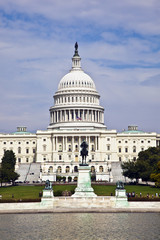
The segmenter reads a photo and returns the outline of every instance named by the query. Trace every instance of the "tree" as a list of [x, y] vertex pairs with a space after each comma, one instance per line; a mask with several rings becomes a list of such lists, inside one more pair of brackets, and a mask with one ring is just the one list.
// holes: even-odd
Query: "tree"
[[126, 162], [125, 162], [121, 164], [122, 169], [123, 171], [123, 175], [126, 177], [130, 178], [131, 180], [136, 179], [136, 182], [138, 182], [139, 177], [139, 173], [137, 169], [136, 162], [128, 160], [130, 161]]
[[1, 165], [0, 174], [0, 178], [1, 184], [2, 186], [2, 182], [10, 182], [11, 180], [13, 186], [15, 182], [15, 180], [17, 180], [19, 176], [20, 175], [15, 172], [15, 170], [16, 158], [14, 152], [12, 150], [8, 150], [4, 152], [4, 156], [3, 156]]
[[139, 152], [138, 157], [136, 161], [130, 161], [122, 163], [123, 175], [128, 178], [133, 179], [135, 178], [138, 182], [139, 177], [140, 178], [144, 181], [148, 181], [154, 179], [152, 175], [152, 179], [151, 176], [152, 173], [158, 173], [156, 172], [157, 168], [157, 164], [160, 160], [160, 147], [151, 147], [147, 149], [147, 150]]
[[136, 162], [138, 173], [139, 171], [139, 177], [142, 178], [143, 181], [147, 181], [151, 180], [151, 174], [154, 173], [157, 168], [157, 164], [160, 160], [160, 147], [151, 147], [144, 151], [142, 151], [138, 154], [138, 158]]
[[160, 160], [157, 164], [157, 170], [156, 168], [155, 173], [152, 173], [150, 177], [152, 177], [150, 178], [154, 180], [157, 187], [160, 187]]

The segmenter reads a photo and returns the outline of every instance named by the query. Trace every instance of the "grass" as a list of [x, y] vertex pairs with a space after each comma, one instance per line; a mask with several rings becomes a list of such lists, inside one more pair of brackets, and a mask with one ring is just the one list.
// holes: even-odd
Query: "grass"
[[[34, 199], [40, 199], [39, 194], [39, 193], [43, 191], [44, 187], [45, 186], [39, 185], [37, 186], [20, 186], [0, 187], [0, 195], [2, 195], [2, 200], [12, 200], [10, 199], [18, 200], [23, 199], [21, 200]], [[155, 197], [155, 193], [160, 193], [160, 188], [157, 188], [149, 186], [131, 185], [126, 185], [125, 188], [128, 193], [135, 192], [139, 197], [140, 192], [141, 192], [143, 197], [146, 197], [149, 192], [150, 196], [153, 194]], [[92, 186], [94, 189], [95, 193], [99, 196], [111, 196], [111, 192], [114, 196], [116, 187], [115, 185], [94, 185]], [[53, 186], [54, 194], [56, 196], [61, 195], [62, 192], [66, 190], [71, 191], [73, 194], [75, 187], [76, 189], [76, 185], [60, 185], [58, 184]], [[12, 198], [12, 195], [14, 195], [14, 198]]]

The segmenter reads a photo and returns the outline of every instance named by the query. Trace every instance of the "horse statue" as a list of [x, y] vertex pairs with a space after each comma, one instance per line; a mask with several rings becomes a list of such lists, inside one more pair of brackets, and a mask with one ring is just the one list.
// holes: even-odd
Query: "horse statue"
[[80, 146], [82, 149], [80, 152], [80, 156], [82, 156], [82, 164], [80, 165], [87, 165], [86, 162], [86, 158], [88, 155], [88, 151], [87, 147], [88, 149], [88, 144], [84, 141], [83, 141]]

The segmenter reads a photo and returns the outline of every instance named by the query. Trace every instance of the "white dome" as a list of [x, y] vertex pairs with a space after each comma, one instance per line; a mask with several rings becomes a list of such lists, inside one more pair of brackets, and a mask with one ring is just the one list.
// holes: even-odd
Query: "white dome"
[[70, 88], [72, 87], [77, 88], [75, 87], [80, 88], [78, 87], [83, 88], [83, 87], [85, 88], [89, 88], [93, 90], [93, 89], [96, 90], [95, 84], [94, 83], [90, 76], [83, 72], [85, 71], [82, 70], [72, 70], [62, 78], [59, 84], [58, 89], [59, 90], [66, 88]]

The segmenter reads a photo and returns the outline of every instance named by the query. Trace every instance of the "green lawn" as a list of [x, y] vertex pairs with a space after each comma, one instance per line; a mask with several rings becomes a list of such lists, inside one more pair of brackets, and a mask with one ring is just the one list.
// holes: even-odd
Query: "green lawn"
[[[12, 195], [14, 195], [14, 199], [16, 200], [23, 199], [40, 199], [39, 194], [44, 188], [44, 186], [14, 186], [12, 187], [0, 187], [0, 195], [2, 195], [2, 199], [4, 200], [8, 200], [12, 199]], [[131, 192], [136, 192], [134, 193], [139, 195], [140, 191], [141, 192], [143, 197], [146, 197], [148, 192], [151, 195], [157, 193], [159, 194], [160, 192], [160, 188], [156, 188], [148, 186], [142, 186], [130, 185], [126, 185], [125, 188], [128, 193]], [[112, 192], [113, 196], [114, 195], [116, 186], [110, 185], [95, 185], [91, 186], [94, 188], [95, 193], [99, 196], [110, 196]], [[58, 184], [53, 186], [54, 194], [56, 196], [61, 195], [62, 191], [63, 191], [67, 190], [72, 192], [73, 193], [76, 186], [77, 185], [60, 185]]]
[[[146, 197], [148, 193], [151, 195], [156, 193], [160, 193], [160, 188], [157, 188], [149, 186], [132, 185], [126, 185], [125, 188], [127, 193], [135, 192], [136, 195], [137, 193], [139, 197], [141, 191], [143, 197]], [[93, 185], [94, 190], [97, 195], [102, 196], [110, 196], [112, 192], [113, 195], [115, 195], [115, 192], [116, 186], [110, 185], [105, 185], [107, 186], [101, 185]]]

